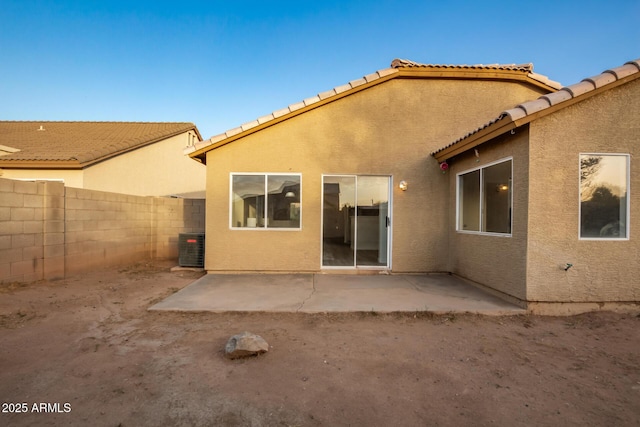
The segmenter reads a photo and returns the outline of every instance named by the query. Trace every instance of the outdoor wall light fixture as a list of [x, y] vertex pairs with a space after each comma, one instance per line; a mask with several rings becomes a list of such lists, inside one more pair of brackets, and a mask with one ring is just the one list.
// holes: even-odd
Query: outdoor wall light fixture
[[408, 187], [407, 181], [403, 180], [399, 182], [399, 187], [402, 191], [406, 191]]
[[295, 198], [295, 193], [291, 191], [290, 191], [285, 194], [285, 198]]

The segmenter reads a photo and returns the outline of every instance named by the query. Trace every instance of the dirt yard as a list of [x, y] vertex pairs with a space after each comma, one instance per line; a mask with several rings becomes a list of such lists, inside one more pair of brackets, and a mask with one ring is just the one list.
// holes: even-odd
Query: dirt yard
[[[567, 317], [485, 317], [473, 315], [381, 314], [372, 313], [332, 314], [232, 314], [147, 312], [147, 307], [189, 284], [200, 275], [192, 272], [170, 273], [168, 264], [136, 266], [52, 282], [0, 285], [0, 426], [73, 425], [112, 426], [512, 426], [638, 426], [640, 421], [640, 319], [637, 315], [601, 313]], [[264, 336], [272, 348], [263, 356], [233, 361], [225, 358], [222, 350], [229, 337], [245, 330]]]

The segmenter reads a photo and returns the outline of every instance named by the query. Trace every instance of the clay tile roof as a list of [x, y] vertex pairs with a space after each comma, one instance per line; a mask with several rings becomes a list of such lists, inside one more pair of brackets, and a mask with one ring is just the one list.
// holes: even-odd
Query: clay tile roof
[[13, 162], [43, 161], [52, 162], [69, 162], [81, 165], [95, 162], [137, 148], [192, 130], [201, 141], [199, 132], [193, 123], [141, 122], [74, 122], [52, 121], [0, 121], [0, 145], [11, 147], [18, 151], [0, 156], [0, 162], [6, 166]]
[[468, 70], [496, 70], [519, 71], [523, 72], [530, 78], [557, 89], [561, 87], [559, 83], [551, 80], [546, 76], [533, 72], [533, 64], [529, 63], [525, 64], [486, 64], [464, 65], [425, 64], [419, 63], [413, 61], [401, 59], [395, 59], [391, 65], [394, 68], [414, 68], [437, 69]]
[[390, 65], [394, 68], [402, 68], [406, 67], [411, 68], [442, 68], [465, 69], [490, 69], [511, 70], [531, 72], [533, 71], [533, 64], [478, 64], [474, 65], [432, 64], [425, 64], [403, 59], [394, 59]]
[[391, 62], [391, 67], [380, 70], [316, 95], [282, 109], [277, 110], [258, 119], [214, 136], [206, 140], [185, 148], [184, 153], [195, 157], [199, 157], [206, 162], [206, 157], [201, 157], [207, 150], [223, 145], [244, 132], [252, 132], [251, 129], [261, 126], [265, 127], [327, 102], [363, 87], [381, 82], [399, 75], [400, 69], [418, 69], [423, 68], [432, 70], [447, 69], [454, 71], [477, 70], [500, 70], [522, 72], [526, 77], [539, 82], [551, 90], [561, 88], [559, 84], [550, 80], [544, 76], [534, 73], [532, 64], [519, 64], [463, 65], [446, 65], [424, 64], [402, 59], [396, 59]]
[[544, 95], [535, 100], [527, 101], [501, 113], [498, 117], [467, 133], [451, 143], [431, 153], [432, 156], [438, 157], [438, 154], [469, 139], [484, 130], [492, 127], [503, 120], [508, 119], [512, 122], [518, 122], [517, 126], [527, 123], [535, 118], [534, 113], [546, 113], [550, 107], [555, 106], [562, 109], [562, 104], [568, 101], [576, 101], [580, 97], [589, 95], [597, 89], [605, 87], [626, 78], [640, 78], [640, 58], [626, 63], [622, 66], [607, 70], [598, 75], [587, 78], [578, 83], [564, 87], [556, 92]]

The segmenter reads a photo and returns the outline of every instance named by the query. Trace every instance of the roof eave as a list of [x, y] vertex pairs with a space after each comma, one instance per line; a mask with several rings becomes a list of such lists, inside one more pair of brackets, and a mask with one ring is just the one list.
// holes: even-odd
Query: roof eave
[[512, 130], [518, 127], [519, 125], [517, 121], [513, 121], [507, 114], [504, 117], [493, 124], [481, 130], [475, 134], [443, 149], [433, 154], [433, 157], [440, 163], [444, 162], [455, 156], [472, 149], [494, 138]]
[[0, 160], [0, 169], [28, 169], [33, 170], [37, 169], [56, 170], [80, 170], [87, 166], [75, 160], [31, 160], [33, 161], [25, 160]]
[[[472, 149], [507, 132], [529, 123], [539, 118], [553, 113], [559, 110], [580, 102], [598, 94], [636, 79], [640, 78], [640, 74], [631, 74], [620, 79], [589, 91], [538, 111], [517, 119], [513, 120], [509, 114], [503, 113], [503, 117], [475, 133], [452, 144], [432, 154], [433, 157], [440, 163], [450, 159], [455, 156]], [[564, 88], [560, 91], [568, 89]]]

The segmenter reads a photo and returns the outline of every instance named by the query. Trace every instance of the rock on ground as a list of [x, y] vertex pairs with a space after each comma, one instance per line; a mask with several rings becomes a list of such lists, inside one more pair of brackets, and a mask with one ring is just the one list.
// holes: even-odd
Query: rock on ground
[[253, 356], [267, 352], [269, 348], [268, 344], [261, 336], [247, 332], [243, 332], [243, 333], [232, 336], [228, 341], [225, 347], [225, 357], [232, 359]]

